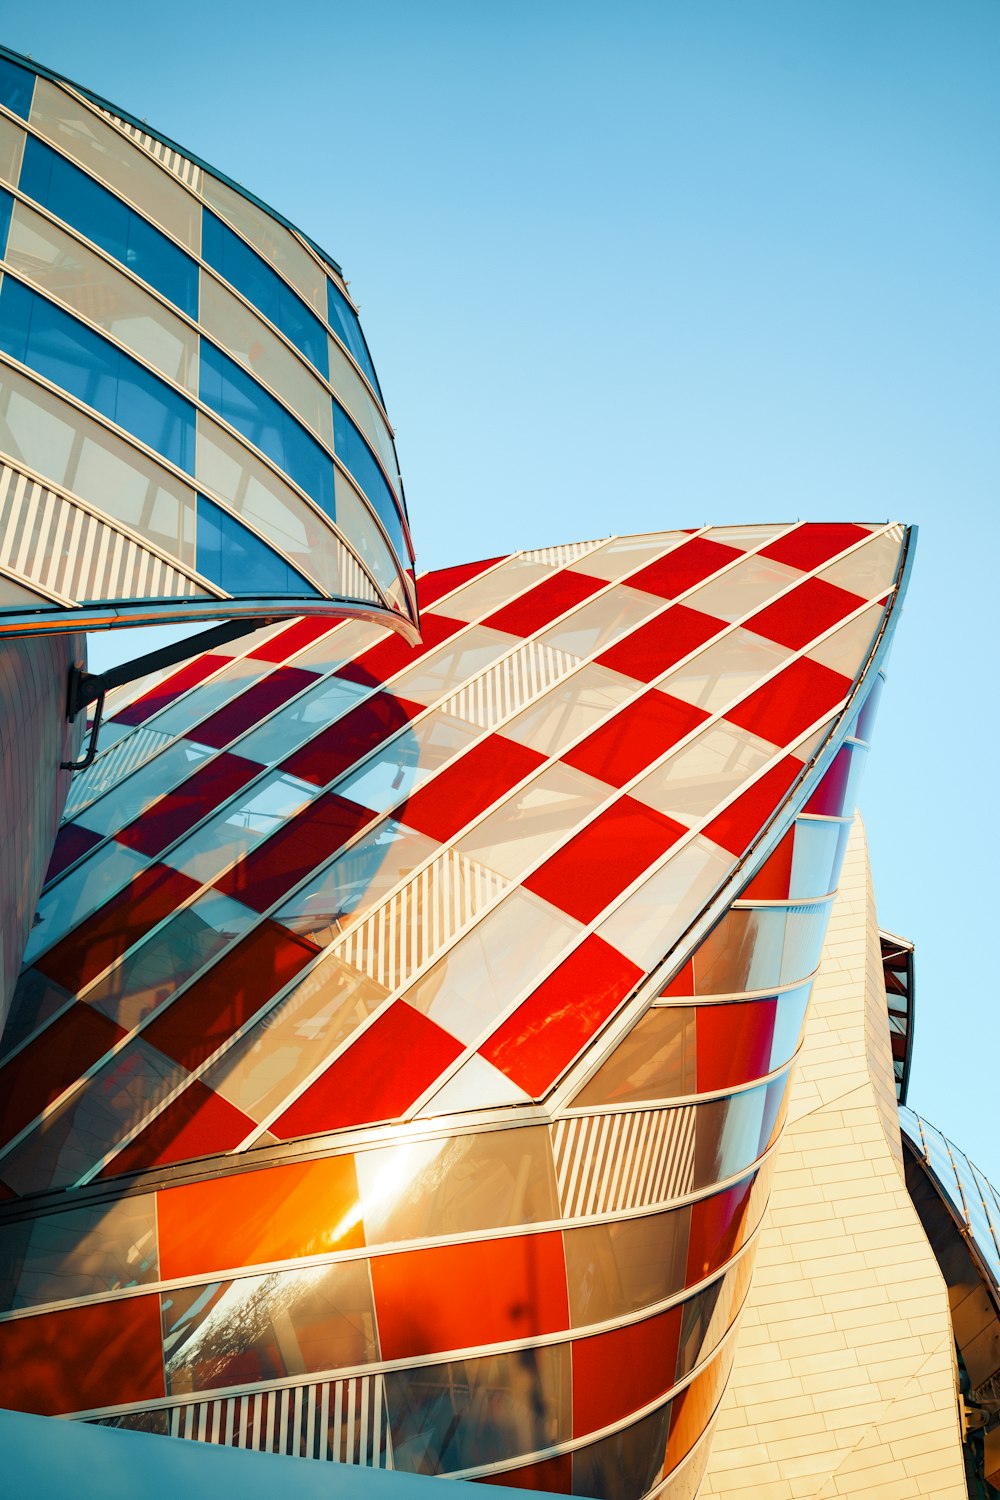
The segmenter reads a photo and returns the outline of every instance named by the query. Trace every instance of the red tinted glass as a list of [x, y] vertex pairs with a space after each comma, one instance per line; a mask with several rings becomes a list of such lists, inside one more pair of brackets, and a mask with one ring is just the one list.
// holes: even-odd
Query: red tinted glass
[[674, 598], [708, 577], [743, 554], [739, 549], [702, 537], [691, 539], [627, 579], [629, 586], [669, 598]]
[[126, 1033], [119, 1026], [86, 1004], [75, 1003], [0, 1069], [0, 1143], [7, 1142], [73, 1083]]
[[134, 725], [142, 723], [187, 691], [205, 680], [215, 672], [228, 665], [232, 658], [220, 655], [206, 654], [187, 662], [176, 671], [133, 702], [117, 711], [110, 722]]
[[761, 555], [808, 572], [852, 545], [867, 538], [870, 533], [860, 526], [848, 523], [805, 523], [762, 549]]
[[573, 1436], [583, 1436], [623, 1419], [667, 1392], [673, 1384], [682, 1312], [682, 1307], [676, 1306], [649, 1319], [591, 1337], [574, 1341], [572, 1348]]
[[486, 625], [519, 636], [529, 636], [606, 586], [602, 581], [565, 569], [542, 580], [525, 594], [499, 609], [484, 621]]
[[445, 767], [438, 776], [412, 795], [397, 815], [413, 828], [439, 840], [448, 839], [542, 764], [544, 756], [501, 735], [494, 734], [477, 743], [461, 758]]
[[619, 712], [562, 757], [568, 764], [616, 786], [623, 785], [685, 736], [708, 716], [703, 710], [673, 698], [655, 689], [651, 689]]
[[777, 745], [790, 745], [800, 738], [813, 724], [829, 715], [830, 711], [845, 697], [850, 688], [849, 678], [806, 658], [801, 658], [792, 662], [726, 713], [726, 718]]
[[245, 731], [319, 679], [318, 674], [291, 667], [281, 666], [259, 681], [250, 685], [226, 705], [187, 732], [187, 737], [196, 742], [216, 748], [224, 747]]
[[804, 647], [866, 602], [861, 597], [818, 579], [805, 580], [791, 591], [767, 606], [745, 622], [745, 628], [759, 635], [796, 649]]
[[161, 1398], [164, 1394], [159, 1296], [149, 1295], [57, 1311], [0, 1324], [0, 1406], [45, 1415], [89, 1410], [96, 1407]]
[[722, 621], [681, 604], [672, 607], [644, 624], [596, 658], [599, 664], [640, 681], [647, 682], [659, 677], [670, 667], [726, 628]]
[[570, 840], [522, 883], [527, 888], [585, 923], [590, 921], [687, 831], [681, 825], [625, 795]]
[[153, 857], [158, 856], [167, 846], [186, 833], [199, 821], [247, 784], [262, 769], [259, 764], [228, 752], [224, 752], [199, 767], [192, 776], [157, 801], [116, 836], [119, 842]]
[[756, 1080], [768, 1072], [775, 1014], [777, 1002], [774, 998], [727, 1005], [705, 1005], [697, 1007], [697, 1087], [700, 1092], [708, 1092]]
[[802, 763], [794, 757], [786, 756], [743, 792], [707, 825], [703, 831], [706, 837], [735, 854], [741, 854], [751, 843], [775, 811], [802, 768]]
[[319, 797], [222, 875], [216, 883], [219, 889], [259, 912], [267, 910], [303, 878], [334, 855], [350, 838], [373, 820], [374, 813], [331, 792]]
[[176, 1098], [129, 1143], [99, 1174], [106, 1178], [199, 1157], [233, 1151], [253, 1130], [255, 1123], [198, 1080], [192, 1080], [181, 1094]]
[[343, 715], [282, 762], [279, 769], [315, 785], [326, 785], [411, 722], [424, 709], [387, 693], [376, 693]]

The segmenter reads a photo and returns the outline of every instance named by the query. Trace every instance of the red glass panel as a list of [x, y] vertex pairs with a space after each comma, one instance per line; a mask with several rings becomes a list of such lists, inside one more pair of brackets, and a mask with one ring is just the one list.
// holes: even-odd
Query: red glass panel
[[45, 876], [45, 884], [49, 883], [89, 850], [102, 841], [102, 835], [73, 822], [64, 825], [58, 832]]
[[89, 1410], [95, 1407], [162, 1398], [165, 1393], [162, 1366], [159, 1296], [149, 1295], [57, 1311], [0, 1324], [0, 1406], [45, 1415]]
[[689, 733], [708, 716], [704, 711], [652, 688], [623, 709], [562, 757], [568, 764], [616, 786], [623, 785]]
[[87, 1005], [78, 1003], [70, 1007], [0, 1069], [0, 1142], [6, 1143], [125, 1035], [121, 1027]]
[[679, 971], [664, 987], [659, 993], [664, 996], [674, 996], [689, 997], [696, 994], [694, 976], [693, 959], [689, 959]]
[[791, 591], [767, 606], [745, 622], [745, 628], [759, 635], [795, 649], [803, 647], [867, 602], [863, 598], [819, 579], [813, 578], [805, 580]]
[[791, 756], [786, 756], [742, 793], [708, 824], [703, 831], [706, 837], [735, 855], [743, 854], [775, 811], [802, 768], [802, 762]]
[[663, 1469], [665, 1474], [675, 1469], [691, 1450], [705, 1431], [722, 1395], [732, 1360], [731, 1347], [717, 1358], [681, 1392], [672, 1404], [670, 1432]]
[[371, 1024], [348, 1048], [270, 1127], [280, 1139], [399, 1117], [464, 1049], [463, 1044], [403, 1001], [396, 1001]]
[[233, 1151], [252, 1131], [255, 1123], [198, 1080], [192, 1080], [181, 1094], [131, 1141], [99, 1174], [102, 1179], [204, 1156]]
[[210, 968], [148, 1025], [143, 1040], [191, 1070], [197, 1067], [287, 984], [319, 951], [310, 941], [292, 934], [278, 924], [265, 920]]
[[565, 1329], [569, 1325], [566, 1281], [561, 1234], [552, 1232], [436, 1247], [372, 1258], [371, 1266], [382, 1359], [392, 1360], [533, 1337]]
[[319, 797], [223, 874], [216, 883], [217, 888], [257, 911], [266, 911], [302, 879], [329, 859], [354, 835], [371, 822], [375, 815], [369, 810], [330, 792]]
[[326, 785], [426, 710], [421, 706], [386, 693], [378, 692], [340, 717], [281, 763], [280, 770], [316, 785]]
[[502, 735], [492, 734], [473, 746], [466, 754], [444, 768], [440, 774], [411, 796], [397, 815], [411, 827], [441, 841], [450, 838], [544, 762], [545, 756]]
[[[854, 750], [845, 744], [839, 751], [804, 809], [805, 813], [839, 817], [844, 815]], [[845, 809], [850, 813], [854, 809]]]
[[296, 620], [247, 654], [251, 659], [284, 662], [332, 630], [339, 623], [334, 616], [312, 616]]
[[543, 1094], [642, 977], [642, 971], [597, 935], [590, 935], [574, 950], [494, 1034], [479, 1049], [479, 1053], [534, 1098]]
[[813, 724], [827, 716], [850, 690], [850, 679], [807, 658], [800, 658], [790, 663], [726, 713], [725, 718], [777, 745], [790, 745], [800, 738]]
[[161, 798], [117, 834], [117, 841], [155, 858], [171, 843], [185, 834], [198, 822], [252, 780], [262, 769], [260, 765], [236, 754], [223, 752], [198, 768], [191, 777]]
[[157, 1221], [161, 1276], [165, 1279], [188, 1277], [271, 1261], [363, 1247], [364, 1241], [354, 1157], [343, 1156], [227, 1176], [168, 1189], [157, 1194]]
[[198, 889], [198, 884], [185, 875], [165, 865], [154, 864], [138, 874], [131, 882], [39, 959], [35, 966], [72, 992], [76, 992], [119, 958], [154, 926], [175, 910], [185, 899]]
[[682, 1306], [676, 1306], [651, 1318], [595, 1336], [574, 1341], [572, 1347], [573, 1437], [583, 1436], [623, 1419], [667, 1392], [673, 1384], [682, 1313]]
[[699, 1092], [708, 1092], [756, 1080], [768, 1072], [777, 1000], [770, 999], [723, 1005], [705, 1005], [697, 1007], [697, 1085]]
[[740, 893], [740, 899], [751, 900], [786, 900], [789, 894], [794, 841], [794, 826], [788, 832], [757, 873]]
[[809, 571], [870, 535], [866, 529], [853, 523], [806, 523], [761, 549], [761, 555], [790, 566]]
[[686, 1284], [690, 1285], [699, 1282], [726, 1262], [739, 1246], [755, 1174], [724, 1191], [692, 1205]]
[[647, 682], [659, 677], [669, 668], [715, 636], [727, 626], [722, 621], [681, 604], [672, 607], [644, 624], [596, 658], [599, 664], [640, 681]]
[[486, 625], [519, 636], [529, 636], [606, 586], [603, 581], [565, 569], [542, 580], [525, 594], [503, 606], [484, 621]]
[[739, 549], [702, 537], [695, 537], [645, 567], [627, 580], [628, 585], [667, 598], [674, 598], [708, 577], [743, 554]]
[[[438, 599], [462, 586], [502, 561], [504, 557], [496, 557], [433, 571], [422, 575], [417, 581], [417, 592], [419, 605], [422, 611], [429, 609]], [[427, 621], [423, 620], [422, 625], [426, 628]]]
[[549, 1494], [572, 1494], [572, 1453], [566, 1453], [536, 1463], [498, 1473], [486, 1475], [476, 1481], [481, 1484], [521, 1489]]
[[465, 622], [454, 620], [438, 614], [429, 614], [421, 621], [422, 641], [416, 646], [410, 646], [400, 635], [395, 634], [373, 646], [352, 661], [337, 669], [339, 675], [364, 685], [378, 686], [390, 677], [412, 664], [465, 627]]
[[229, 664], [231, 657], [209, 653], [195, 658], [187, 662], [176, 671], [131, 703], [116, 711], [110, 722], [137, 725], [142, 723], [187, 691], [204, 681], [211, 675]]
[[252, 683], [227, 704], [188, 731], [186, 737], [196, 742], [215, 748], [221, 748], [231, 743], [234, 739], [319, 679], [318, 674], [293, 667], [281, 666], [259, 681]]
[[583, 922], [589, 922], [687, 831], [680, 824], [624, 795], [576, 835], [523, 882], [525, 887]]

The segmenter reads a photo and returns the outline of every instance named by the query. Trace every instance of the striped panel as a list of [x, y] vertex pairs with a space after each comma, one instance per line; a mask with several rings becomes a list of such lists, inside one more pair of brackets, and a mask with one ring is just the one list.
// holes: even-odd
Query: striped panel
[[440, 706], [444, 711], [487, 729], [493, 729], [504, 720], [527, 706], [571, 673], [581, 662], [581, 658], [563, 651], [555, 650], [538, 640], [529, 640], [510, 655], [467, 682]]
[[672, 1109], [570, 1117], [559, 1120], [552, 1128], [552, 1141], [562, 1211], [568, 1217], [581, 1217], [648, 1207], [679, 1197], [694, 1188], [695, 1106]]
[[96, 760], [92, 766], [74, 776], [64, 809], [64, 819], [70, 818], [112, 786], [145, 763], [162, 748], [172, 742], [172, 736], [149, 728], [138, 727]]
[[200, 192], [203, 178], [202, 168], [148, 133], [115, 115], [106, 109], [102, 109], [101, 113], [188, 186]]
[[513, 882], [451, 848], [443, 852], [356, 927], [334, 950], [338, 957], [372, 978], [390, 992], [406, 982], [418, 968], [436, 958], [484, 908], [509, 888]]
[[[211, 1399], [165, 1408], [168, 1435], [240, 1448], [390, 1470], [393, 1466], [382, 1375], [372, 1375]], [[140, 1412], [93, 1420], [95, 1425], [150, 1430], [153, 1412]]]
[[558, 566], [565, 565], [603, 545], [609, 539], [603, 538], [595, 540], [524, 551], [516, 555], [521, 560], [542, 562]]
[[69, 601], [178, 597], [209, 597], [204, 590], [176, 568], [110, 524], [95, 517], [71, 499], [31, 479], [28, 475], [6, 463], [0, 465], [0, 568], [7, 567], [59, 599]]
[[385, 608], [367, 573], [358, 560], [347, 548], [337, 542], [339, 591], [343, 598], [375, 604]]

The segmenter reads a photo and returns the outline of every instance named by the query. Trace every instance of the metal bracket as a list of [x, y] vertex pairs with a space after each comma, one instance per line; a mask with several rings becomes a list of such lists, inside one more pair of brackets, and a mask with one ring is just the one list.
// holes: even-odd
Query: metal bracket
[[229, 621], [121, 664], [102, 674], [87, 673], [79, 662], [70, 668], [67, 685], [66, 716], [70, 723], [92, 703], [96, 704], [86, 752], [80, 760], [60, 762], [60, 768], [74, 772], [87, 769], [95, 759], [106, 694], [113, 689], [150, 673], [166, 669], [182, 661], [273, 623], [272, 618], [254, 618]]

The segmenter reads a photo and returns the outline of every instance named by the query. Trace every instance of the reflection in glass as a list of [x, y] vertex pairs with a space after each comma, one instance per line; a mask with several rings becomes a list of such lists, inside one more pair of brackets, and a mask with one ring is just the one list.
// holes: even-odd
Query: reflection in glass
[[358, 1365], [377, 1359], [374, 1311], [366, 1261], [350, 1261], [332, 1265], [312, 1266], [173, 1291], [161, 1297], [167, 1390], [172, 1394], [254, 1383], [287, 1375], [298, 1375]]
[[657, 1303], [681, 1291], [684, 1287], [692, 1209], [688, 1206], [655, 1214], [598, 1225], [588, 1225], [563, 1231], [572, 1324], [575, 1328], [604, 1322]]
[[573, 1492], [577, 1495], [593, 1497], [597, 1500], [634, 1500], [651, 1488], [662, 1468], [666, 1450], [671, 1406], [668, 1402], [632, 1425], [575, 1451], [573, 1455]]
[[515, 1128], [406, 1144], [358, 1154], [355, 1162], [362, 1202], [367, 1243], [402, 1241], [550, 1221], [560, 1217], [547, 1131], [540, 1128]]
[[618, 1104], [643, 1100], [666, 1099], [694, 1093], [696, 1089], [696, 1007], [672, 1007], [668, 1009], [653, 1009], [643, 1016], [594, 1076], [573, 1099], [574, 1106]]
[[387, 1373], [385, 1383], [396, 1470], [428, 1474], [451, 1473], [535, 1452], [570, 1437], [570, 1348], [564, 1344]]
[[94, 1205], [11, 1224], [0, 1229], [0, 1312], [149, 1283], [158, 1277], [153, 1194]]

